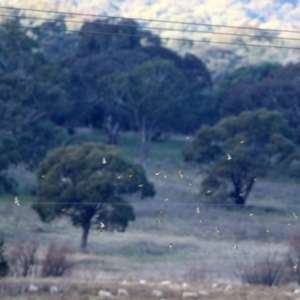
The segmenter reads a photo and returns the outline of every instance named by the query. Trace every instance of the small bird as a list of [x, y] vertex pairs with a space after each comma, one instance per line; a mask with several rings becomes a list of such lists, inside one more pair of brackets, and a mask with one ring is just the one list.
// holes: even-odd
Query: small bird
[[192, 185], [191, 181], [190, 183], [188, 183], [189, 186], [193, 186]]
[[293, 267], [294, 271], [298, 271], [298, 265], [296, 263]]
[[162, 210], [158, 213], [163, 214], [164, 214], [164, 211]]
[[227, 155], [227, 160], [231, 160], [232, 159], [230, 155], [228, 153]]
[[171, 241], [169, 244], [169, 248], [172, 248], [173, 247], [173, 243]]
[[103, 157], [102, 164], [106, 164], [107, 162], [105, 158], [106, 157]]
[[240, 141], [241, 144], [246, 142], [243, 140]]
[[188, 136], [185, 138], [188, 140], [191, 138]]
[[214, 228], [215, 231], [219, 233], [220, 232], [218, 227]]
[[134, 175], [133, 174], [129, 174], [129, 178], [132, 178]]
[[258, 266], [254, 265], [253, 264], [252, 268], [256, 268]]
[[155, 222], [160, 223], [164, 222], [163, 221], [162, 219], [159, 219]]
[[232, 249], [237, 249], [238, 247], [234, 244], [232, 247]]
[[40, 176], [43, 178], [44, 178], [47, 176], [45, 175]]
[[167, 178], [169, 176], [165, 175], [164, 174], [164, 178]]
[[100, 216], [98, 215], [97, 213], [94, 217], [96, 218]]
[[157, 172], [156, 171], [155, 176], [159, 176], [160, 174], [161, 173]]
[[16, 195], [14, 203], [19, 206], [20, 206], [19, 199], [18, 201], [17, 197]]
[[66, 212], [68, 210], [65, 208], [61, 210], [63, 211], [61, 212]]
[[182, 177], [180, 178], [183, 178], [183, 170], [179, 170], [178, 174]]
[[120, 175], [116, 177], [119, 179], [121, 179], [123, 177]]
[[137, 186], [140, 188], [144, 186], [145, 185], [141, 184]]
[[244, 273], [244, 270], [242, 269], [241, 268], [240, 273]]
[[197, 207], [196, 212], [198, 214], [200, 214], [200, 209], [201, 208]]
[[211, 190], [207, 190], [206, 194], [207, 193], [208, 194], [212, 192]]
[[251, 217], [255, 215], [252, 213], [249, 214], [250, 218]]
[[99, 228], [98, 233], [102, 234], [103, 232], [104, 231], [100, 229]]
[[104, 223], [100, 222], [100, 228], [104, 228], [105, 226], [105, 224]]
[[265, 231], [268, 233], [271, 231], [268, 229]]
[[293, 214], [295, 218], [298, 218], [298, 214], [294, 213]]
[[204, 220], [202, 219], [198, 222], [203, 223], [204, 223]]
[[164, 197], [164, 200], [165, 202], [169, 200], [170, 199], [166, 197], [165, 199]]

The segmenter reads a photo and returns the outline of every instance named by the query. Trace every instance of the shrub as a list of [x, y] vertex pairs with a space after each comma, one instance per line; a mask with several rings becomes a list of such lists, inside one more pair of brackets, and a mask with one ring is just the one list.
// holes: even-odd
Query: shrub
[[238, 271], [235, 271], [235, 274], [243, 283], [254, 284], [272, 286], [278, 286], [282, 281], [284, 277], [285, 273], [285, 265], [283, 261], [278, 261], [277, 257], [278, 257], [277, 251], [272, 253], [267, 253], [265, 257], [251, 264], [248, 259], [245, 259], [244, 262], [237, 262]]
[[74, 265], [74, 263], [70, 261], [68, 257], [71, 252], [70, 248], [66, 246], [59, 246], [55, 243], [51, 243], [48, 247], [46, 255], [46, 257], [42, 262], [42, 269], [41, 276], [44, 277], [59, 277], [71, 272], [72, 269]]
[[184, 277], [188, 282], [197, 283], [197, 284], [202, 283], [208, 279], [209, 275], [209, 271], [206, 265], [202, 265], [200, 266], [194, 266], [188, 269], [184, 276]]
[[18, 276], [27, 277], [33, 275], [37, 264], [36, 253], [38, 248], [38, 244], [35, 239], [27, 240], [24, 238], [19, 238], [12, 244], [9, 250], [8, 255], [8, 261], [12, 274]]
[[289, 243], [289, 249], [286, 256], [286, 264], [288, 268], [289, 272], [289, 277], [300, 285], [300, 233], [299, 231], [295, 233], [294, 234]]

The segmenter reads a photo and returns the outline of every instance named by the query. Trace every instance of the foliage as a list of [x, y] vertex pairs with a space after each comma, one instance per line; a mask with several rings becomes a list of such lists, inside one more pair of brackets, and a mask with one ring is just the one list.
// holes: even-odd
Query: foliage
[[34, 73], [36, 69], [42, 66], [46, 62], [45, 58], [38, 50], [38, 45], [36, 41], [35, 41], [26, 34], [27, 29], [21, 27], [20, 20], [17, 18], [7, 18], [2, 24], [0, 31], [0, 61], [1, 71], [8, 72], [12, 72], [19, 71], [23, 76], [25, 75]]
[[[83, 233], [81, 245], [83, 250], [85, 249], [89, 230], [93, 225], [98, 226], [101, 222], [105, 224], [105, 229], [112, 230], [125, 231], [129, 221], [133, 221], [135, 218], [133, 207], [126, 201], [122, 197], [122, 195], [140, 192], [142, 198], [149, 197], [153, 197], [155, 193], [153, 185], [148, 182], [144, 171], [140, 166], [129, 163], [122, 158], [119, 152], [115, 147], [102, 145], [101, 143], [86, 143], [82, 145], [72, 146], [57, 149], [46, 157], [41, 163], [38, 170], [38, 200], [33, 206], [41, 218], [45, 222], [49, 222], [61, 215], [65, 215], [71, 218], [73, 225], [83, 227]], [[103, 163], [104, 157], [107, 163]]]
[[262, 177], [267, 175], [269, 170], [281, 163], [286, 163], [290, 156], [298, 152], [298, 147], [290, 140], [293, 136], [293, 132], [289, 127], [286, 121], [279, 112], [271, 112], [264, 109], [251, 112], [243, 112], [238, 116], [225, 118], [212, 127], [204, 125], [197, 133], [194, 141], [183, 149], [183, 156], [186, 161], [195, 161], [203, 166], [207, 171], [207, 175], [202, 184], [202, 193], [211, 197], [224, 198], [222, 199], [230, 198], [234, 200], [234, 203], [244, 205], [254, 184], [258, 177]]
[[222, 94], [223, 100], [220, 107], [223, 115], [236, 115], [242, 112], [242, 111], [259, 109], [264, 107], [270, 110], [279, 110], [288, 121], [291, 127], [295, 129], [297, 133], [295, 137], [297, 142], [300, 142], [300, 106], [299, 97], [300, 93], [299, 74], [300, 64], [291, 65], [281, 68], [275, 67], [260, 81], [245, 81], [230, 87], [227, 94], [225, 93]]
[[15, 140], [11, 137], [9, 136], [4, 135], [0, 136], [0, 194], [2, 193], [13, 192], [15, 191], [17, 185], [14, 179], [10, 178], [6, 173], [6, 171], [11, 164], [17, 164], [20, 160], [20, 156], [17, 148], [17, 144]]
[[39, 245], [35, 239], [28, 240], [24, 237], [21, 237], [14, 242], [9, 249], [8, 256], [8, 260], [11, 271], [13, 275], [17, 276], [26, 277], [34, 275], [35, 269], [37, 265], [37, 250]]
[[106, 103], [109, 103], [112, 108], [117, 107], [126, 117], [127, 122], [130, 124], [130, 128], [139, 132], [142, 146], [141, 156], [141, 160], [144, 166], [147, 160], [150, 141], [157, 130], [161, 127], [165, 125], [164, 122], [167, 118], [175, 109], [174, 105], [180, 103], [183, 105], [188, 93], [187, 86], [187, 82], [182, 74], [178, 71], [173, 63], [165, 60], [156, 60], [147, 62], [137, 67], [131, 72], [124, 72], [112, 75], [99, 80], [98, 84], [99, 92]]
[[19, 152], [20, 152], [22, 159], [26, 164], [27, 169], [32, 171], [36, 170], [39, 164], [46, 155], [50, 151], [63, 144], [67, 134], [63, 132], [62, 128], [55, 126], [52, 122], [46, 121], [37, 122], [39, 123], [24, 126], [18, 137]]
[[300, 271], [299, 267], [300, 263], [300, 236], [299, 232], [295, 232], [292, 236], [289, 242], [289, 247], [288, 251], [286, 255], [286, 263], [288, 267], [290, 277], [299, 284], [300, 282]]
[[47, 250], [45, 259], [42, 261], [42, 265], [41, 276], [44, 277], [59, 277], [64, 275], [69, 274], [74, 266], [74, 263], [70, 261], [68, 256], [71, 252], [70, 248], [66, 245], [62, 246], [58, 246], [57, 244], [52, 242], [48, 247]]
[[65, 31], [67, 27], [63, 17], [59, 17], [56, 21], [49, 21], [45, 22], [40, 25], [36, 26], [30, 31], [33, 35], [36, 42], [40, 45], [40, 50], [45, 56], [49, 60], [56, 63], [60, 64], [62, 60], [74, 52], [80, 36], [76, 33], [70, 33]]
[[[275, 63], [262, 62], [262, 63], [256, 65], [252, 65], [245, 67], [245, 66], [237, 69], [232, 72], [225, 77], [223, 79], [218, 86], [216, 94], [220, 97], [226, 98], [230, 92], [235, 86], [247, 84], [251, 84], [253, 85], [261, 82], [270, 75], [272, 71], [276, 70], [281, 68], [281, 64]], [[222, 101], [222, 99], [219, 100]]]
[[284, 277], [285, 273], [285, 269], [284, 262], [278, 260], [278, 255], [277, 251], [272, 253], [268, 253], [261, 259], [251, 264], [247, 258], [243, 262], [239, 261], [237, 264], [238, 271], [235, 272], [235, 275], [242, 280], [243, 283], [272, 286], [278, 286], [282, 281]]
[[8, 274], [9, 270], [9, 266], [7, 261], [5, 257], [4, 258], [4, 253], [5, 243], [4, 239], [2, 235], [0, 235], [0, 278], [3, 277], [4, 277]]

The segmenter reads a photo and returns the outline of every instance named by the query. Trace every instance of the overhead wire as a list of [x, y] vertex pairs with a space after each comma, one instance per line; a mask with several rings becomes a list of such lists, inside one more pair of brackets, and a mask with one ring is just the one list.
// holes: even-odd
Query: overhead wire
[[171, 21], [154, 19], [134, 18], [121, 17], [119, 16], [100, 15], [94, 14], [78, 13], [70, 12], [56, 11], [48, 10], [36, 9], [26, 8], [14, 7], [0, 6], [0, 9], [19, 10], [27, 11], [40, 12], [52, 13], [59, 14], [66, 14], [80, 16], [96, 17], [105, 18], [130, 20], [134, 20], [152, 22], [168, 23], [173, 24], [191, 25], [198, 26], [220, 27], [226, 28], [245, 29], [249, 29], [254, 30], [252, 29], [263, 31], [281, 32], [296, 33], [300, 33], [300, 31], [272, 29], [255, 28], [251, 27], [235, 26], [223, 25], [212, 24], [200, 23], [189, 22]]
[[[280, 30], [265, 29], [249, 27], [233, 26], [198, 23], [170, 21], [149, 19], [116, 17], [103, 15], [85, 14], [79, 13], [61, 12], [45, 10], [6, 7], [0, 6], [0, 9], [10, 9], [28, 11], [45, 12], [50, 13], [76, 15], [94, 17], [98, 17], [118, 19], [136, 20], [152, 22], [157, 22], [175, 24], [193, 25], [200, 26], [218, 27], [227, 28], [246, 29], [277, 32], [300, 33], [300, 31]], [[188, 30], [170, 29], [155, 27], [149, 27], [145, 26], [143, 28], [160, 30], [196, 33], [204, 33], [226, 35], [261, 38], [288, 40], [295, 40], [299, 41], [300, 39], [294, 38], [286, 38], [270, 36], [258, 36], [229, 33], [221, 33], [208, 31]], [[205, 43], [236, 45], [249, 46], [273, 48], [300, 50], [300, 48], [289, 47], [251, 44], [226, 42], [221, 42], [205, 41], [189, 39], [154, 37], [150, 36], [151, 39], [186, 41]], [[87, 31], [62, 29], [42, 28], [39, 27], [38, 30], [58, 31], [93, 34], [100, 35], [112, 35], [132, 37], [149, 38], [149, 36], [143, 35], [135, 35], [95, 31]], [[227, 203], [218, 204], [186, 203], [169, 201], [167, 205], [207, 205], [208, 207], [213, 206], [228, 206], [239, 207], [235, 204]], [[43, 205], [55, 205], [59, 204], [64, 205], [94, 205], [98, 203], [81, 203], [65, 202], [61, 203], [45, 202], [36, 202], [36, 204]], [[18, 16], [0, 14], [0, 16], [37, 19], [51, 21], [59, 21], [58, 19]], [[3, 27], [10, 27], [32, 29], [37, 29], [37, 27], [21, 26], [8, 25], [0, 24]], [[95, 22], [68, 20], [63, 19], [64, 22], [81, 23], [88, 23], [95, 24]], [[129, 25], [105, 24], [110, 26], [133, 27]], [[298, 206], [300, 204], [294, 203], [296, 204], [287, 204], [284, 206]], [[124, 205], [124, 203], [111, 203], [114, 204], [120, 204]], [[142, 202], [136, 202], [134, 203], [142, 204]], [[21, 201], [25, 204], [28, 201]], [[156, 205], [158, 203], [152, 203]], [[252, 209], [259, 208], [256, 207]]]
[[84, 33], [96, 35], [104, 35], [125, 36], [127, 37], [146, 38], [164, 40], [171, 40], [187, 42], [193, 42], [211, 44], [220, 44], [233, 45], [244, 46], [255, 47], [272, 48], [283, 49], [296, 50], [300, 50], [300, 48], [284, 46], [267, 45], [251, 44], [241, 43], [225, 42], [207, 41], [182, 38], [168, 38], [143, 35], [122, 34], [120, 33], [112, 33], [97, 31], [85, 31], [77, 30], [63, 29], [41, 28], [26, 26], [18, 26], [14, 25], [0, 24], [1, 27], [12, 28], [36, 29], [41, 30], [48, 31], [65, 32], [80, 33], [80, 34]]
[[[196, 30], [178, 29], [168, 28], [144, 26], [143, 25], [142, 29], [150, 29], [168, 31], [182, 32], [195, 33], [206, 33], [216, 35], [239, 36], [244, 37], [261, 38], [268, 39], [291, 40], [296, 41], [300, 41], [300, 40], [299, 38], [279, 37], [274, 36], [256, 35], [243, 34], [233, 33], [229, 33], [217, 32]], [[60, 21], [67, 23], [93, 24], [94, 25], [104, 25], [110, 27], [135, 28], [135, 25], [110, 24], [109, 23], [105, 24], [98, 21], [90, 22], [92, 21], [80, 21], [64, 19], [62, 20], [51, 18], [32, 17], [26, 16], [14, 16], [15, 18], [22, 19], [27, 19], [42, 20], [55, 22]], [[0, 14], [0, 17], [12, 17], [12, 15]]]

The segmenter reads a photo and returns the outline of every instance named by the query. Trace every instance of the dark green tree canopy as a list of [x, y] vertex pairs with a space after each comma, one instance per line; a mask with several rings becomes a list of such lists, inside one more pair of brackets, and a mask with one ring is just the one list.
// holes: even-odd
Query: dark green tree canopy
[[13, 137], [5, 135], [1, 135], [3, 136], [0, 136], [0, 193], [14, 192], [16, 187], [17, 187], [16, 182], [6, 174], [6, 171], [9, 167], [11, 165], [15, 164], [15, 165], [21, 161], [21, 159], [17, 143], [15, 139]]
[[[83, 227], [82, 249], [86, 247], [87, 236], [89, 230], [92, 225], [99, 225], [101, 221], [106, 225], [105, 229], [124, 231], [128, 225], [128, 222], [135, 219], [133, 208], [129, 203], [122, 198], [122, 195], [129, 194], [140, 193], [141, 198], [149, 197], [153, 197], [155, 193], [153, 184], [148, 181], [144, 171], [141, 166], [130, 163], [123, 159], [118, 150], [112, 146], [106, 146], [99, 143], [87, 143], [82, 145], [70, 146], [63, 148], [59, 148], [45, 158], [41, 163], [38, 170], [38, 201], [33, 207], [38, 213], [43, 221], [48, 222], [61, 215], [65, 214], [71, 218], [73, 225]], [[94, 215], [98, 215], [97, 219]], [[68, 210], [65, 212], [61, 210]]]
[[240, 95], [247, 94], [248, 86], [252, 86], [261, 82], [266, 78], [270, 76], [274, 70], [282, 69], [280, 64], [276, 64], [265, 62], [256, 65], [252, 65], [239, 68], [228, 75], [220, 82], [215, 92], [216, 96], [218, 100], [218, 106], [220, 106], [220, 112], [222, 116], [227, 116], [231, 113], [222, 107], [222, 103], [226, 102], [226, 100], [233, 89], [241, 87], [239, 88], [241, 89], [245, 88], [245, 92]]
[[173, 113], [175, 108], [179, 106], [178, 104], [184, 105], [184, 102], [189, 92], [188, 87], [188, 83], [185, 77], [176, 67], [171, 61], [163, 60], [156, 60], [154, 61], [148, 61], [138, 66], [130, 72], [122, 72], [104, 77], [98, 81], [98, 89], [100, 98], [111, 107], [111, 110], [118, 109], [125, 117], [131, 129], [139, 132], [142, 146], [142, 163], [145, 165], [148, 155], [149, 143], [156, 132], [161, 127], [165, 125], [165, 121], [169, 120], [167, 116]]
[[196, 88], [200, 89], [208, 88], [212, 88], [212, 81], [209, 73], [204, 63], [196, 56], [191, 54], [186, 54], [183, 59], [175, 52], [170, 49], [164, 47], [158, 46], [146, 46], [148, 47], [143, 47], [136, 49], [143, 53], [147, 54], [150, 60], [158, 60], [156, 59], [172, 61], [177, 68], [182, 71], [182, 72], [186, 77], [189, 82]]
[[300, 143], [300, 91], [299, 78], [300, 64], [290, 65], [283, 68], [279, 68], [275, 69], [266, 77], [262, 81], [257, 83], [236, 85], [231, 90], [224, 99], [220, 110], [226, 115], [237, 115], [243, 111], [260, 109], [264, 107], [270, 110], [279, 110], [288, 121], [291, 127], [296, 130], [296, 141]]
[[194, 141], [183, 149], [183, 153], [185, 161], [195, 161], [200, 164], [207, 170], [208, 174], [202, 185], [202, 191], [205, 195], [209, 190], [209, 195], [220, 199], [232, 198], [236, 204], [245, 204], [247, 198], [257, 177], [262, 177], [267, 175], [269, 170], [280, 163], [286, 162], [290, 156], [298, 152], [298, 148], [291, 140], [293, 137], [293, 132], [289, 127], [287, 122], [279, 112], [262, 109], [261, 110], [241, 113], [239, 116], [226, 118], [222, 120], [213, 127], [203, 126], [197, 133]]
[[[81, 38], [78, 45], [76, 52], [76, 56], [81, 57], [93, 54], [98, 54], [102, 52], [112, 52], [124, 49], [131, 49], [135, 48], [139, 46], [141, 38], [136, 36], [141, 35], [139, 28], [138, 23], [133, 20], [124, 20], [118, 21], [110, 19], [106, 19], [102, 20], [98, 19], [93, 22], [84, 24], [81, 29]], [[102, 34], [85, 34], [85, 32], [89, 32], [104, 33]]]

